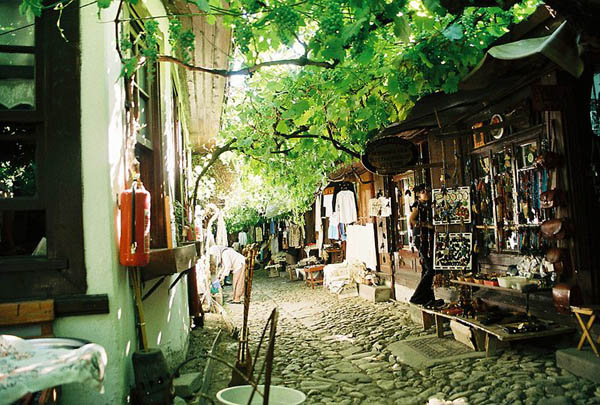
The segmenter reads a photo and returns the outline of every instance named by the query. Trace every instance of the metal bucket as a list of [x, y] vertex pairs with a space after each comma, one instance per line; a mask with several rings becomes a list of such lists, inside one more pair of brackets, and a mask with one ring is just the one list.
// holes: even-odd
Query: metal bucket
[[[306, 395], [300, 391], [286, 387], [276, 386], [271, 386], [269, 396], [269, 405], [296, 405], [304, 403], [306, 399]], [[248, 403], [248, 400], [253, 389], [253, 387], [249, 385], [242, 385], [223, 389], [217, 393], [217, 398], [220, 403], [226, 405], [244, 405]], [[259, 394], [255, 392], [251, 405], [261, 405], [263, 402], [263, 397]], [[258, 388], [262, 393], [264, 390], [264, 385], [259, 385]]]

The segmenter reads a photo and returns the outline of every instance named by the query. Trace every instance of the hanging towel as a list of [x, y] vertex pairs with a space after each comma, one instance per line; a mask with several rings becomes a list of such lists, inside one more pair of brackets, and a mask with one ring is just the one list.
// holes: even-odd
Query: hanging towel
[[347, 255], [346, 260], [349, 262], [354, 259], [358, 260], [366, 264], [367, 267], [372, 270], [376, 270], [377, 266], [377, 261], [375, 241], [375, 236], [373, 226], [370, 224], [365, 226], [357, 225], [351, 225], [347, 227], [347, 244], [346, 249]]
[[217, 225], [217, 229], [216, 242], [218, 245], [227, 246], [229, 245], [228, 242], [226, 226], [223, 214], [221, 211], [218, 216]]
[[321, 210], [322, 202], [321, 195], [316, 196], [314, 212], [315, 224], [315, 230], [316, 232], [320, 232], [322, 218], [321, 215]]
[[263, 241], [263, 237], [262, 228], [258, 227], [255, 228], [256, 238], [256, 242], [261, 242]]
[[323, 195], [323, 205], [325, 213], [324, 213], [326, 217], [330, 217], [333, 213], [333, 194], [326, 194], [328, 195]]
[[247, 243], [247, 235], [246, 233], [242, 231], [243, 232], [239, 232], [238, 237], [238, 241], [240, 245], [241, 246], [245, 246]]
[[328, 236], [329, 239], [338, 240], [339, 238], [339, 226], [338, 214], [337, 212], [332, 214], [329, 221]]
[[355, 201], [355, 196], [353, 191], [349, 190], [344, 190], [339, 192], [336, 196], [336, 203], [335, 212], [339, 214], [339, 222], [346, 224], [349, 224], [357, 221], [357, 209]]

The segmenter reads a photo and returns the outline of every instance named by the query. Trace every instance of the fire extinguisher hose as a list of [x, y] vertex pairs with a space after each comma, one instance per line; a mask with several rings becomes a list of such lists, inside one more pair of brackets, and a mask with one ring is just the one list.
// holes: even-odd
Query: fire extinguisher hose
[[132, 206], [131, 227], [132, 225], [131, 232], [131, 243], [130, 247], [132, 255], [136, 253], [137, 247], [135, 228], [136, 212], [135, 213], [136, 202], [135, 189], [136, 191], [137, 180], [133, 180], [132, 185], [132, 192], [131, 196], [132, 200]]

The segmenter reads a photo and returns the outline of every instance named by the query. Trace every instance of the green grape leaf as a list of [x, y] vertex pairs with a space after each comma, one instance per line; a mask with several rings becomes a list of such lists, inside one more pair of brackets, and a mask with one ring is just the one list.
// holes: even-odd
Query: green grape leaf
[[406, 17], [404, 16], [394, 17], [394, 23], [393, 27], [394, 35], [399, 38], [402, 42], [408, 43], [410, 38], [411, 31], [410, 26]]
[[210, 5], [208, 0], [188, 0], [188, 2], [189, 2], [196, 5], [199, 10], [205, 12], [209, 12], [210, 10]]
[[447, 28], [443, 31], [443, 35], [447, 38], [454, 41], [459, 40], [461, 40], [464, 36], [464, 34], [462, 28], [459, 24], [453, 24]]

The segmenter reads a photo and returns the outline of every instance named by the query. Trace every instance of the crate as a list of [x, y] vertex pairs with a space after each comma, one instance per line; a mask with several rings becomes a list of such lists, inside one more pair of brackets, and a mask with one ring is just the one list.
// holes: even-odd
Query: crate
[[384, 302], [390, 300], [391, 296], [391, 288], [384, 286], [377, 286], [362, 284], [362, 282], [359, 286], [359, 296], [372, 302]]
[[471, 327], [463, 324], [454, 320], [450, 320], [450, 327], [453, 333], [455, 340], [456, 340], [466, 345], [474, 350], [477, 350], [474, 343], [474, 336], [473, 331]]
[[270, 265], [265, 268], [268, 272], [268, 277], [271, 278], [279, 277], [279, 265]]
[[286, 270], [288, 276], [290, 281], [296, 281], [298, 280], [298, 276], [295, 268], [291, 268], [289, 266]]

